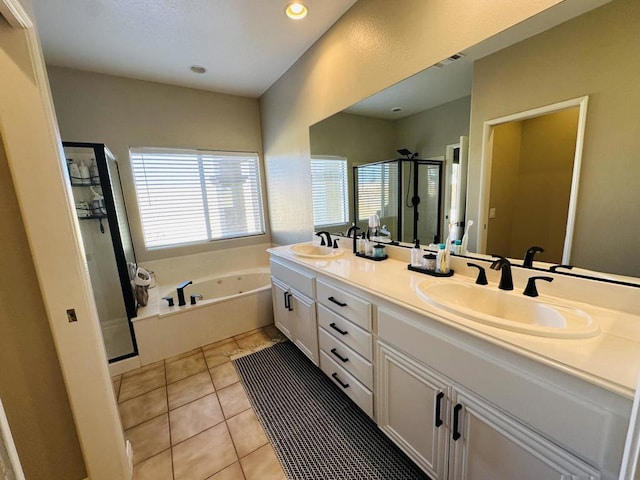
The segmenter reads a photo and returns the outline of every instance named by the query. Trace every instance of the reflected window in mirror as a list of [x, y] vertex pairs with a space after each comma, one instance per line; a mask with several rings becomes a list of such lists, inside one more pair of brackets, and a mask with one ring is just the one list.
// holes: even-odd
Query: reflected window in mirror
[[312, 156], [311, 161], [312, 193], [314, 224], [317, 227], [339, 226], [348, 224], [348, 212], [349, 208], [348, 197], [347, 159], [343, 157], [329, 156]]

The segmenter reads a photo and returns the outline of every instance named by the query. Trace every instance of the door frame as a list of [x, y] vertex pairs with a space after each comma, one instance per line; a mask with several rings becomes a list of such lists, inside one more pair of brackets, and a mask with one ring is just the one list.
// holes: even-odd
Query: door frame
[[110, 378], [105, 350], [76, 217], [45, 65], [35, 26], [28, 13], [19, 0], [0, 0], [0, 12], [10, 26], [11, 45], [18, 44], [25, 53], [6, 62], [8, 67], [0, 78], [0, 89], [13, 94], [4, 96], [0, 102], [0, 126], [2, 138], [42, 297], [56, 350], [88, 476], [92, 480], [132, 479], [132, 458], [128, 453]]

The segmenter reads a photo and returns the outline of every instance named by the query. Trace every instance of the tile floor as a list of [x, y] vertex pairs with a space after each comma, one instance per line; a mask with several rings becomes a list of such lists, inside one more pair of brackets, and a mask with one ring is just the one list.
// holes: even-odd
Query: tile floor
[[273, 325], [187, 352], [172, 358], [149, 365], [113, 378], [114, 389], [126, 438], [132, 442], [134, 454], [134, 480], [282, 480], [286, 478], [278, 460], [259, 422], [228, 355], [239, 350], [252, 349], [259, 345], [282, 337]]

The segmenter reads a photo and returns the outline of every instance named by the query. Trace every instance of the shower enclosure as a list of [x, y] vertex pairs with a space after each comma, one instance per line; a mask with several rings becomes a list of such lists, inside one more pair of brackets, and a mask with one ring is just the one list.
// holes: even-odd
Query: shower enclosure
[[117, 161], [104, 144], [62, 142], [69, 170], [72, 190], [93, 291], [103, 337], [109, 362], [113, 362], [137, 355], [137, 347], [131, 319], [136, 316], [136, 303], [131, 281], [135, 274], [136, 262], [123, 195]]
[[440, 243], [442, 237], [443, 191], [443, 162], [439, 160], [407, 159], [397, 159], [354, 166], [354, 208], [353, 217], [361, 231], [367, 229], [369, 215], [377, 214], [380, 218], [380, 224], [390, 232], [393, 240], [408, 242], [420, 239], [422, 243]]

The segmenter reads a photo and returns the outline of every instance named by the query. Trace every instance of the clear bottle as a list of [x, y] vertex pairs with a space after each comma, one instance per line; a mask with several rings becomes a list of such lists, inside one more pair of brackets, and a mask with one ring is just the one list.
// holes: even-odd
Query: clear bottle
[[420, 247], [419, 239], [417, 239], [416, 238], [414, 247], [411, 250], [411, 256], [410, 263], [412, 267], [422, 267], [422, 251]]
[[458, 255], [462, 254], [462, 244], [461, 240], [455, 240], [452, 251], [454, 254]]
[[447, 252], [445, 249], [446, 245], [444, 243], [440, 243], [438, 249], [436, 260], [436, 272], [441, 273], [449, 273], [449, 265]]

